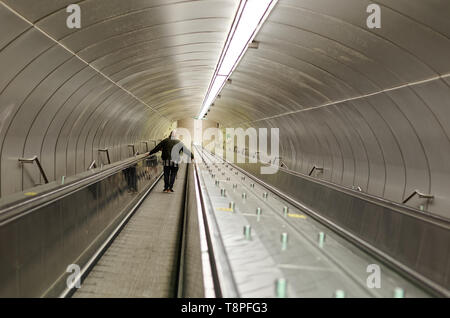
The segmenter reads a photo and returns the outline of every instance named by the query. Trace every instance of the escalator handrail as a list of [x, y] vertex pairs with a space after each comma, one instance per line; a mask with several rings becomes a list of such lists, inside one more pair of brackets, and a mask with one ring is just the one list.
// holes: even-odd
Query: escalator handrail
[[[28, 211], [33, 210], [39, 207], [52, 203], [60, 198], [71, 194], [81, 189], [92, 185], [136, 164], [141, 161], [146, 159], [149, 153], [146, 153], [139, 156], [124, 160], [113, 164], [105, 169], [105, 167], [90, 170], [92, 174], [72, 181], [64, 184], [58, 184], [47, 190], [38, 193], [31, 197], [26, 197], [6, 204], [0, 207], [0, 226], [13, 220], [19, 217]], [[34, 188], [32, 189], [28, 189], [27, 191], [37, 190], [39, 188]], [[48, 184], [41, 187], [48, 186]]]

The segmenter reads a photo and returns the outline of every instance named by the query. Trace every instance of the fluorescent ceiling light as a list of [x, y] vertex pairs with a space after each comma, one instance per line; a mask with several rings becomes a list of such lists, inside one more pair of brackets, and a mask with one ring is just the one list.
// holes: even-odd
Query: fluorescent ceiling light
[[[208, 106], [212, 104], [215, 98], [219, 93], [225, 82], [227, 77], [225, 76], [217, 76], [215, 79], [207, 98], [205, 102], [205, 105], [209, 105]], [[206, 109], [205, 114], [207, 110], [208, 109]], [[200, 116], [200, 117], [201, 118], [203, 115]]]
[[220, 92], [225, 82], [234, 70], [258, 31], [273, 8], [278, 0], [242, 0], [238, 9], [235, 20], [232, 26], [223, 50], [216, 70], [210, 85], [210, 88], [205, 98], [202, 109], [199, 115], [200, 120], [206, 114], [210, 106], [214, 101], [216, 97]]
[[271, 2], [270, 0], [249, 0], [246, 4], [234, 34], [220, 68], [218, 74], [223, 75], [229, 75], [241, 55], [245, 50], [253, 36], [260, 22], [268, 8]]

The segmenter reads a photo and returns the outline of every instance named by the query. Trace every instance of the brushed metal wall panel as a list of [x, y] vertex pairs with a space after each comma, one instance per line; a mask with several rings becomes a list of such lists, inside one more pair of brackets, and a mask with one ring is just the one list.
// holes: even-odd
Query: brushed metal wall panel
[[[14, 104], [14, 109], [8, 116], [3, 129], [1, 141], [2, 143], [2, 157], [1, 168], [4, 173], [8, 173], [12, 182], [2, 179], [2, 187], [6, 192], [13, 193], [21, 190], [22, 170], [18, 163], [18, 158], [22, 156], [22, 149], [28, 125], [32, 123], [35, 111], [33, 108], [39, 104], [51, 88], [51, 85], [46, 86], [46, 80], [52, 74], [53, 70], [65, 62], [70, 56], [62, 52], [60, 48], [56, 47], [52, 47], [44, 54], [38, 57], [35, 62], [28, 65], [11, 81], [6, 89], [1, 94], [1, 102], [7, 105]], [[39, 178], [35, 183], [39, 183]]]
[[[291, 8], [290, 12], [295, 16], [301, 14], [292, 9], [303, 11], [305, 16], [317, 16], [316, 25], [304, 18], [298, 21], [310, 29], [312, 24], [316, 30], [325, 30], [333, 34], [328, 37], [334, 40], [347, 36], [369, 50], [375, 52], [372, 48], [381, 48], [377, 41], [389, 42], [426, 64], [433, 69], [448, 68], [449, 64], [444, 57], [450, 48], [448, 39], [445, 35], [448, 29], [442, 34], [438, 29], [432, 29], [434, 23], [429, 26], [418, 21], [417, 16], [426, 16], [426, 12], [432, 12], [438, 19], [443, 17], [438, 10], [450, 10], [449, 4], [442, 1], [433, 1], [426, 3], [415, 0], [406, 5], [404, 0], [394, 4], [390, 1], [381, 1], [382, 19], [382, 28], [373, 32], [367, 29], [366, 22], [367, 14], [363, 14], [369, 2], [363, 2], [356, 0], [350, 0], [340, 1], [339, 6], [330, 5], [331, 1], [300, 1], [290, 0], [283, 3], [287, 10]], [[403, 10], [402, 7], [412, 7], [416, 6], [416, 10]], [[345, 32], [345, 28], [352, 28], [352, 32]], [[417, 39], [421, 40], [422, 45], [417, 45]], [[434, 52], [440, 52], [437, 60]], [[326, 25], [325, 20], [329, 20], [330, 25]], [[334, 28], [330, 24], [340, 26]], [[283, 14], [283, 21], [287, 20]], [[383, 50], [386, 54], [388, 51]]]
[[[103, 93], [96, 105], [91, 108], [89, 112], [85, 113], [83, 119], [78, 121], [75, 129], [72, 133], [73, 144], [72, 149], [75, 153], [75, 161], [74, 165], [77, 172], [84, 171], [90, 164], [94, 160], [98, 161], [97, 154], [91, 144], [89, 147], [88, 139], [91, 132], [98, 123], [100, 118], [108, 111], [111, 106], [108, 102], [112, 96], [117, 96], [112, 92], [117, 92], [117, 88], [111, 87]], [[113, 161], [116, 161], [121, 157], [112, 149], [110, 156]]]
[[19, 11], [20, 13], [24, 15], [33, 22], [35, 22], [42, 18], [59, 10], [64, 10], [70, 4], [79, 2], [81, 1], [60, 0], [56, 1], [52, 0], [45, 0], [38, 2], [34, 1], [22, 0], [3, 0], [3, 2], [10, 6], [14, 9]]
[[360, 163], [365, 167], [355, 177], [355, 186], [360, 186], [365, 191], [379, 196], [383, 195], [385, 173], [384, 168], [384, 159], [380, 145], [373, 130], [360, 111], [359, 107], [353, 103], [351, 102], [345, 104], [345, 107], [336, 107], [348, 120], [347, 126], [354, 129], [361, 143], [361, 151], [363, 151], [366, 161]]
[[[126, 97], [121, 90], [112, 87], [113, 92], [99, 107], [104, 107], [102, 112], [96, 116], [91, 117], [92, 121], [90, 121], [90, 127], [85, 129], [87, 136], [85, 140], [84, 147], [84, 153], [88, 155], [87, 159], [97, 160], [98, 156], [101, 156], [98, 152], [99, 149], [105, 149], [102, 147], [95, 146], [94, 141], [98, 133], [101, 132], [104, 127], [106, 120], [116, 112], [119, 110], [115, 109], [108, 109], [111, 107], [112, 101], [117, 101], [118, 105], [120, 105], [126, 101]], [[115, 160], [123, 155], [115, 149], [110, 149], [110, 156], [111, 160]], [[105, 157], [105, 154], [101, 154], [102, 157]], [[122, 144], [123, 139], [119, 140]], [[102, 162], [106, 163], [106, 159]], [[119, 129], [120, 125], [116, 128]], [[88, 157], [91, 155], [91, 158]]]
[[[79, 30], [71, 30], [67, 28], [61, 28], [60, 26], [65, 24], [68, 15], [65, 10], [60, 10], [40, 20], [37, 24], [57, 39], [66, 44], [75, 51], [114, 35], [118, 32], [126, 32], [144, 28], [149, 26], [174, 23], [187, 20], [223, 18], [229, 21], [236, 8], [237, 1], [216, 0], [160, 2], [156, 3], [153, 1], [142, 1], [138, 4], [133, 5], [133, 3], [121, 1], [114, 1], [98, 0], [96, 1], [87, 1], [80, 4], [81, 10], [84, 14], [84, 27]], [[222, 37], [227, 35], [222, 33]]]
[[3, 93], [12, 79], [19, 75], [21, 71], [29, 65], [42, 53], [48, 50], [51, 46], [55, 45], [51, 41], [39, 32], [34, 29], [29, 29], [1, 50], [0, 66], [2, 70], [2, 75], [0, 79], [0, 88], [2, 99], [3, 97]]
[[224, 45], [218, 40], [226, 30], [227, 19], [223, 18], [215, 18], [214, 21], [204, 19], [200, 20], [190, 20], [175, 22], [169, 25], [165, 24], [148, 26], [144, 28], [117, 34], [103, 39], [89, 46], [87, 46], [78, 52], [81, 57], [97, 66], [102, 61], [108, 60], [108, 56], [120, 51], [128, 52], [127, 48], [132, 48], [145, 47], [162, 49], [163, 48], [153, 44], [158, 43], [164, 44], [164, 47], [173, 46], [174, 43], [178, 43], [187, 37], [196, 37], [195, 41], [189, 44], [210, 42]]
[[[30, 138], [33, 139], [43, 134], [46, 127], [40, 126], [41, 123], [35, 121], [36, 116], [41, 112], [42, 108], [47, 102], [56, 92], [60, 88], [61, 82], [65, 82], [79, 70], [79, 64], [72, 59], [66, 60], [67, 56], [63, 56], [61, 64], [57, 57], [52, 57], [48, 60], [59, 64], [48, 74], [47, 74], [26, 98], [16, 113], [13, 121], [8, 129], [3, 147], [9, 150], [4, 153], [11, 158], [17, 158], [25, 156], [24, 149]], [[24, 166], [22, 170], [23, 175], [22, 188], [33, 187], [36, 183], [43, 182], [38, 171], [37, 175], [34, 167]], [[40, 125], [38, 135], [30, 136], [30, 127], [34, 124]], [[39, 150], [35, 149], [34, 153], [25, 154], [30, 157], [38, 154]], [[12, 167], [17, 166], [17, 162], [12, 162]], [[16, 85], [23, 86], [19, 81]], [[33, 69], [31, 72], [36, 73]], [[31, 171], [35, 172], [30, 175]]]
[[[73, 115], [72, 120], [67, 123], [67, 127], [71, 130], [68, 133], [68, 139], [66, 143], [66, 161], [68, 162], [67, 169], [67, 174], [71, 175], [85, 170], [86, 168], [77, 169], [77, 162], [82, 161], [84, 167], [84, 158], [80, 158], [80, 155], [83, 155], [83, 152], [78, 150], [78, 144], [77, 142], [83, 133], [83, 131], [89, 131], [89, 126], [86, 125], [89, 119], [100, 105], [104, 104], [104, 101], [111, 97], [111, 93], [118, 88], [108, 85], [105, 90], [97, 92], [96, 98], [90, 98], [86, 99], [78, 106], [80, 109], [80, 113]], [[69, 160], [74, 159], [76, 160]]]
[[5, 274], [5, 279], [2, 280], [2, 287], [4, 287], [0, 289], [0, 297], [19, 297], [19, 286], [17, 273], [18, 263], [18, 253], [17, 224], [16, 222], [7, 227], [0, 227], [0, 272]]
[[83, 90], [78, 91], [78, 93], [71, 98], [70, 102], [65, 105], [64, 113], [60, 112], [58, 115], [65, 117], [62, 122], [58, 119], [54, 121], [58, 126], [58, 132], [55, 137], [55, 142], [53, 152], [55, 156], [55, 176], [57, 177], [63, 175], [71, 175], [73, 171], [68, 170], [67, 161], [67, 141], [69, 137], [72, 122], [80, 116], [86, 106], [91, 100], [95, 101], [105, 88], [105, 90], [111, 85], [104, 79], [96, 77], [92, 79], [88, 85], [84, 85]]
[[[72, 58], [56, 69], [49, 79], [51, 78], [53, 87], [49, 87], [42, 85], [42, 91], [49, 90], [38, 100], [28, 99], [34, 103], [28, 107], [22, 107], [21, 111], [23, 117], [17, 124], [23, 125], [22, 129], [26, 129], [26, 136], [23, 145], [23, 152], [22, 156], [27, 157], [31, 157], [37, 154], [42, 160], [41, 150], [42, 144], [45, 137], [47, 128], [59, 106], [67, 97], [72, 91], [72, 86], [82, 75], [86, 76], [85, 66], [75, 58]], [[38, 180], [35, 175], [32, 180]], [[49, 175], [52, 171], [46, 171]], [[24, 126], [23, 123], [30, 123]]]
[[12, 12], [4, 7], [5, 6], [0, 6], [0, 21], [2, 21], [2, 24], [6, 25], [9, 27], [4, 27], [0, 29], [0, 50], [2, 49], [26, 30], [31, 27], [31, 26]]
[[[25, 207], [16, 207], [9, 218], [4, 216], [0, 225], [0, 242], [1, 276], [0, 295], [7, 297], [41, 297], [45, 296], [58, 297], [66, 287], [67, 266], [73, 263], [83, 267], [89, 259], [122, 220], [129, 210], [161, 173], [160, 165], [148, 171], [141, 157], [135, 164], [138, 177], [136, 193], [130, 194], [124, 171], [119, 169], [108, 176], [98, 179], [92, 184], [79, 185], [72, 188], [69, 184], [63, 189], [56, 183], [32, 189], [38, 193], [49, 191], [53, 193], [42, 194], [47, 197], [39, 202], [28, 202]], [[2, 210], [5, 210], [5, 201], [2, 201]], [[74, 177], [71, 181], [83, 181]], [[89, 176], [85, 172], [84, 177]]]
[[57, 131], [55, 128], [55, 120], [60, 120], [59, 125], [63, 124], [64, 118], [60, 115], [64, 113], [65, 105], [81, 87], [83, 83], [90, 80], [94, 75], [92, 71], [80, 62], [78, 65], [79, 69], [67, 82], [63, 82], [62, 85], [54, 95], [42, 106], [41, 111], [37, 114], [33, 123], [29, 129], [29, 135], [25, 147], [26, 149], [24, 155], [29, 156], [38, 155], [40, 159], [44, 169], [50, 180], [55, 178], [54, 159], [54, 147], [50, 147], [56, 137]]
[[394, 2], [389, 0], [381, 0], [376, 1], [385, 7], [390, 8], [398, 12], [415, 20], [439, 33], [449, 36], [450, 34], [450, 21], [442, 14], [442, 10], [448, 9], [448, 3], [438, 0], [433, 0], [426, 2], [418, 0], [408, 1], [410, 0], [399, 0]]
[[[375, 96], [362, 100], [294, 114], [273, 119], [271, 126], [280, 127], [283, 138], [293, 140], [294, 147], [302, 153], [301, 157], [304, 166], [296, 164], [295, 158], [289, 158], [289, 152], [280, 153], [284, 162], [292, 169], [307, 174], [314, 165], [324, 168], [324, 172], [316, 175], [316, 177], [349, 187], [358, 185], [365, 191], [400, 203], [416, 189], [436, 195], [436, 199], [427, 204], [426, 200], [414, 198], [407, 204], [416, 207], [424, 205], [426, 209], [446, 216], [447, 197], [444, 193], [447, 186], [442, 183], [448, 171], [447, 157], [450, 153], [448, 146], [448, 138], [437, 117], [409, 87], [397, 91]], [[294, 126], [286, 125], [286, 118], [293, 118]], [[353, 112], [352, 117], [347, 116], [344, 123], [343, 112]], [[261, 127], [268, 126], [267, 122], [256, 122]], [[436, 180], [437, 185], [432, 187], [432, 180]], [[364, 124], [364, 131], [357, 126]], [[283, 145], [288, 142], [283, 140]]]
[[414, 87], [413, 92], [418, 95], [418, 98], [428, 107], [427, 111], [431, 113], [427, 116], [433, 116], [438, 121], [440, 129], [442, 129], [446, 136], [450, 136], [450, 107], [448, 107], [450, 104], [450, 82], [446, 84], [445, 80], [440, 80], [438, 81], [433, 81], [419, 85]]

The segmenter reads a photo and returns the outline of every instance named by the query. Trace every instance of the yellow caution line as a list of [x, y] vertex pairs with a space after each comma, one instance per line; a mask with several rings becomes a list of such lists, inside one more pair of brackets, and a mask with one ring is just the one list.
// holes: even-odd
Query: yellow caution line
[[23, 194], [26, 196], [34, 196], [38, 194], [35, 192], [27, 192]]
[[308, 218], [304, 215], [300, 214], [295, 214], [290, 213], [289, 212], [288, 217], [296, 218], [305, 219]]
[[233, 209], [231, 208], [216, 208], [216, 210], [221, 211], [229, 212], [233, 212]]

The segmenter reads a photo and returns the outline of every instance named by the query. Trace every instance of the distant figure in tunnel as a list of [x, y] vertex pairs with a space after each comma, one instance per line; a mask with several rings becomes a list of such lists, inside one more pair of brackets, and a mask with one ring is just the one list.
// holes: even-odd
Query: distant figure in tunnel
[[192, 160], [194, 157], [190, 151], [181, 141], [176, 138], [176, 131], [174, 130], [170, 133], [169, 137], [163, 140], [151, 151], [150, 150], [149, 156], [154, 154], [160, 151], [162, 151], [161, 157], [163, 161], [164, 169], [164, 188], [163, 192], [169, 193], [174, 192], [173, 187], [178, 170], [178, 166], [181, 160], [180, 154], [183, 153], [189, 156], [189, 154]]

